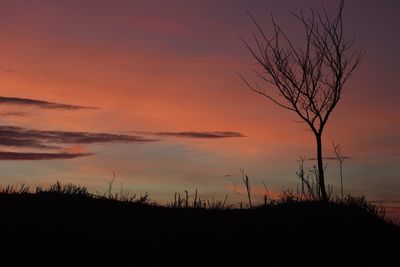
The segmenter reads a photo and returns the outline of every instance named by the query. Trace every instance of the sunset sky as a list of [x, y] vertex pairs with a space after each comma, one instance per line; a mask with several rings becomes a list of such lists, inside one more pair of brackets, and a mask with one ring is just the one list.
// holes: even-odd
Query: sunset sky
[[[311, 7], [319, 11], [322, 3], [331, 15], [337, 11], [339, 1], [308, 1], [286, 0], [240, 1], [12, 1], [1, 0], [0, 5], [0, 184], [18, 184], [45, 185], [57, 181], [77, 183], [94, 191], [104, 191], [115, 171], [117, 183], [134, 192], [149, 192], [152, 200], [161, 202], [173, 199], [174, 192], [198, 190], [203, 197], [220, 199], [228, 193], [230, 202], [245, 200], [240, 175], [240, 167], [249, 173], [256, 199], [263, 189], [263, 181], [273, 193], [288, 188], [295, 189], [299, 181], [296, 177], [297, 159], [302, 155], [308, 158], [315, 157], [314, 137], [304, 124], [294, 122], [296, 116], [250, 91], [238, 76], [237, 71], [254, 81], [252, 71], [254, 60], [238, 37], [249, 39], [256, 30], [245, 11], [249, 10], [269, 33], [271, 12], [296, 44], [302, 45], [302, 28], [290, 12], [302, 10], [308, 14]], [[324, 136], [325, 156], [333, 156], [332, 141], [341, 144], [343, 153], [351, 158], [344, 162], [344, 179], [345, 193], [365, 194], [370, 200], [392, 201], [388, 206], [400, 205], [400, 74], [400, 51], [399, 18], [400, 2], [353, 0], [345, 2], [344, 19], [346, 36], [356, 38], [356, 47], [366, 51], [366, 58], [345, 86], [345, 92], [329, 123]], [[339, 191], [338, 164], [334, 161], [328, 161], [326, 180]], [[308, 161], [307, 166], [312, 168], [313, 162]]]

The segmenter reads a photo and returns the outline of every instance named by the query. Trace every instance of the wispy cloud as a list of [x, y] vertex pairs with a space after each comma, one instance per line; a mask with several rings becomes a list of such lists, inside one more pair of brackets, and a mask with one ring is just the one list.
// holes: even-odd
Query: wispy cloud
[[73, 105], [69, 104], [56, 103], [40, 100], [24, 98], [10, 97], [6, 97], [0, 96], [0, 104], [7, 105], [33, 106], [36, 107], [44, 109], [51, 109], [72, 110], [93, 109], [97, 109], [96, 107], [86, 106]]
[[[34, 160], [57, 159], [68, 159], [85, 156], [94, 155], [91, 153], [83, 153], [80, 151], [68, 151], [68, 145], [80, 145], [100, 143], [138, 143], [159, 141], [161, 137], [168, 136], [190, 138], [216, 138], [243, 137], [243, 134], [236, 132], [145, 132], [140, 132], [142, 135], [119, 134], [92, 132], [55, 131], [50, 131], [24, 128], [13, 126], [0, 126], [0, 146], [9, 147], [25, 148], [49, 150], [57, 150], [57, 153], [15, 152], [0, 152], [0, 160]], [[149, 137], [143, 137], [144, 134]]]
[[23, 147], [27, 147], [43, 149], [55, 149], [61, 147], [58, 145], [67, 144], [82, 144], [105, 143], [131, 143], [157, 141], [157, 139], [150, 139], [132, 135], [128, 135], [104, 133], [82, 132], [56, 131], [46, 131], [22, 128], [13, 126], [0, 126], [0, 145], [6, 146]]
[[211, 131], [201, 132], [189, 131], [186, 131], [182, 132], [138, 132], [136, 133], [148, 134], [146, 135], [163, 136], [178, 137], [187, 138], [202, 138], [206, 139], [225, 138], [240, 137], [244, 137], [246, 136], [241, 133], [237, 132], [223, 131]]
[[44, 160], [65, 159], [72, 159], [74, 158], [93, 155], [93, 153], [31, 153], [9, 152], [1, 152], [0, 150], [0, 160]]

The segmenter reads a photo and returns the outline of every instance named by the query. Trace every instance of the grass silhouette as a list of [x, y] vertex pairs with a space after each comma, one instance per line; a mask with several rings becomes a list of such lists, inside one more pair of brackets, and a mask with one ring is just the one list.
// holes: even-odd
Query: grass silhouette
[[[105, 194], [90, 194], [86, 188], [71, 184], [58, 183], [46, 188], [39, 187], [32, 189], [25, 185], [4, 187], [0, 191], [1, 266], [28, 266], [32, 265], [75, 266], [198, 266], [241, 264], [245, 266], [285, 266], [294, 264], [302, 266], [391, 266], [392, 260], [396, 260], [400, 241], [400, 228], [386, 220], [382, 209], [369, 203], [362, 197], [348, 197], [324, 203], [301, 198], [290, 191], [283, 192], [280, 198], [252, 208], [238, 208], [221, 201], [209, 201], [198, 198], [196, 193], [192, 199], [186, 191], [183, 196], [176, 194], [172, 204], [164, 206], [151, 203], [148, 194], [138, 196], [121, 192], [112, 194], [111, 186]], [[323, 258], [322, 262], [316, 258]]]

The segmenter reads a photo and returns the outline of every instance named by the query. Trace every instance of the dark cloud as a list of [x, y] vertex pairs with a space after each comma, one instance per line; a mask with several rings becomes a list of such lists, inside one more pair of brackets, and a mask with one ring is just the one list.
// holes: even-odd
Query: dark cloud
[[7, 136], [3, 133], [0, 130], [0, 145], [4, 146], [21, 147], [26, 147], [40, 149], [56, 149], [61, 148], [60, 146], [48, 145], [43, 144], [41, 141], [33, 138], [23, 138], [17, 137]]
[[11, 126], [0, 126], [0, 145], [6, 146], [25, 147], [44, 149], [52, 149], [61, 148], [58, 145], [67, 144], [82, 144], [105, 143], [128, 143], [143, 142], [156, 141], [156, 139], [143, 138], [138, 136], [103, 133], [79, 132], [55, 131], [45, 131], [29, 129]]
[[91, 153], [31, 153], [9, 152], [1, 152], [0, 150], [0, 160], [44, 160], [65, 159], [72, 159], [74, 158], [94, 155]]
[[72, 105], [68, 104], [64, 104], [49, 102], [41, 100], [30, 99], [13, 97], [4, 97], [0, 96], [0, 104], [11, 105], [32, 106], [45, 109], [53, 109], [72, 110], [93, 109], [97, 109], [96, 107], [84, 106]]
[[[3, 146], [24, 148], [28, 148], [52, 150], [59, 149], [57, 150], [65, 149], [65, 145], [78, 144], [111, 143], [139, 143], [157, 141], [160, 139], [143, 137], [139, 135], [117, 134], [89, 132], [53, 131], [47, 131], [31, 129], [13, 126], [0, 126], [0, 145]], [[40, 153], [0, 152], [0, 160], [36, 160], [59, 159], [68, 159], [85, 156], [89, 156], [94, 154], [88, 153], [67, 153], [63, 152], [57, 153]], [[192, 138], [216, 138], [243, 137], [242, 133], [234, 132], [228, 132], [223, 132], [141, 132], [142, 135], [165, 136]]]
[[201, 132], [198, 132], [189, 131], [185, 132], [145, 132], [145, 134], [160, 136], [182, 137], [185, 138], [202, 138], [207, 139], [224, 138], [241, 137], [245, 137], [244, 135], [238, 132], [222, 131]]

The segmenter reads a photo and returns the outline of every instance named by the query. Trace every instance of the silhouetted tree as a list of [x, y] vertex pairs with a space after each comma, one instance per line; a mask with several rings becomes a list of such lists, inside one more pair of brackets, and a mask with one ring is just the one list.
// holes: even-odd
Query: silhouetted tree
[[239, 74], [248, 87], [253, 91], [267, 98], [274, 103], [283, 108], [294, 112], [309, 126], [316, 138], [318, 175], [320, 190], [320, 200], [328, 201], [325, 185], [322, 149], [322, 133], [332, 112], [341, 98], [343, 87], [345, 83], [362, 60], [365, 52], [353, 49], [354, 39], [350, 40], [345, 39], [343, 27], [342, 14], [344, 1], [341, 1], [338, 13], [332, 20], [324, 7], [320, 13], [311, 10], [311, 16], [306, 18], [302, 12], [293, 14], [304, 28], [305, 44], [302, 48], [296, 47], [276, 22], [271, 15], [271, 19], [273, 28], [272, 35], [268, 36], [249, 11], [248, 12], [258, 31], [259, 35], [253, 34], [254, 48], [246, 40], [242, 39], [252, 55], [256, 60], [260, 69], [254, 71], [259, 79], [273, 85], [273, 87], [262, 87], [257, 84], [252, 85], [243, 76]]
[[332, 144], [335, 156], [334, 158], [338, 161], [339, 165], [340, 180], [341, 190], [341, 196], [342, 200], [344, 196], [343, 189], [343, 164], [344, 160], [350, 158], [347, 156], [342, 155], [341, 149], [341, 145], [340, 144], [336, 144], [333, 142]]

